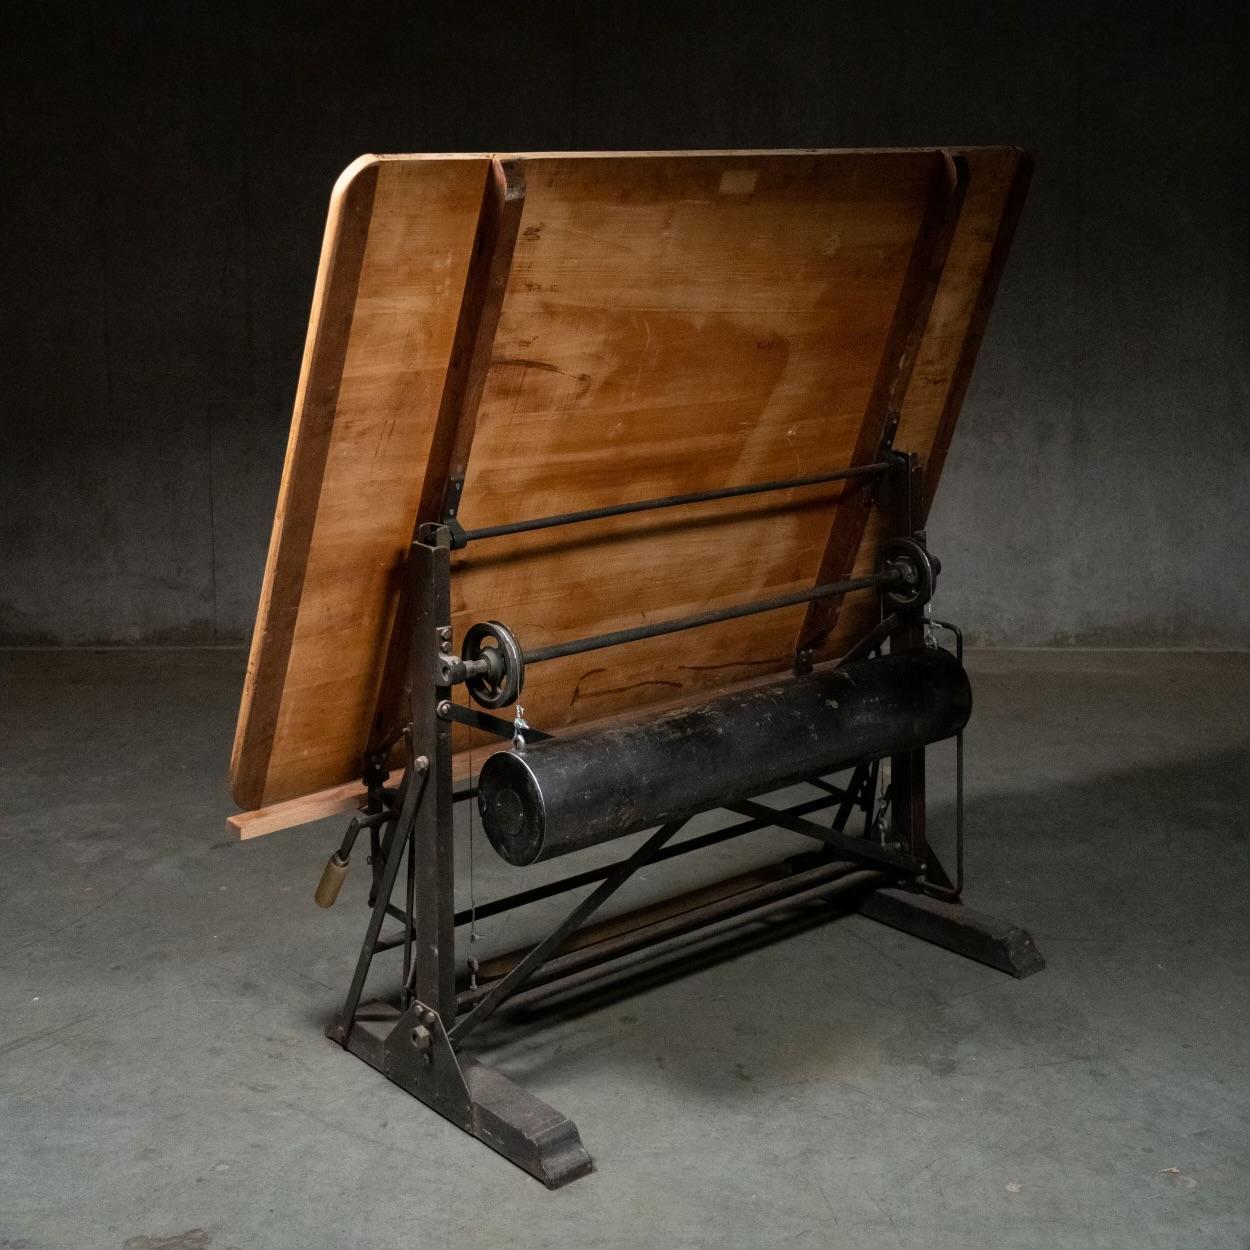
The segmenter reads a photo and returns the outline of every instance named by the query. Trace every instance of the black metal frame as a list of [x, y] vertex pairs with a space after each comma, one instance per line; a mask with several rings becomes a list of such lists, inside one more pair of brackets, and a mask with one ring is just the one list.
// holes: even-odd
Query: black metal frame
[[[370, 917], [348, 995], [327, 1034], [424, 1102], [553, 1188], [588, 1172], [593, 1165], [572, 1122], [460, 1050], [471, 1031], [522, 990], [583, 977], [602, 964], [708, 925], [841, 894], [860, 913], [1020, 977], [1038, 970], [1043, 962], [1027, 932], [963, 908], [962, 739], [958, 751], [956, 875], [952, 882], [925, 838], [924, 750], [891, 757], [889, 790], [878, 800], [879, 760], [860, 761], [844, 784], [813, 776], [819, 797], [778, 809], [754, 799], [729, 806], [742, 819], [723, 829], [673, 842], [683, 822], [665, 825], [620, 862], [456, 912], [453, 893], [453, 802], [473, 796], [473, 785], [452, 788], [452, 721], [510, 738], [515, 724], [451, 702], [450, 552], [467, 538], [447, 525], [422, 526], [411, 552], [407, 766], [397, 789], [386, 787], [384, 757], [376, 752], [365, 771], [370, 797], [336, 853], [344, 865], [358, 830], [369, 829], [374, 875]], [[775, 879], [745, 882], [725, 896], [597, 938], [561, 952], [566, 941], [640, 867], [773, 826], [808, 835], [819, 848], [774, 865]], [[529, 663], [800, 602], [871, 585], [882, 591], [881, 621], [850, 654], [924, 646], [932, 625], [923, 612], [888, 609], [897, 574], [883, 568], [874, 575], [729, 610], [576, 641], [526, 654]], [[486, 980], [456, 975], [455, 927], [589, 885], [595, 886], [540, 943], [503, 960], [507, 969]], [[920, 541], [920, 468], [916, 456], [886, 451], [886, 459], [864, 471], [887, 476], [878, 502], [886, 507], [892, 535]], [[470, 533], [470, 540], [699, 500], [776, 490], [850, 476], [849, 472], [576, 513]], [[397, 947], [404, 951], [398, 1002], [361, 1002], [374, 955]], [[406, 866], [402, 908], [392, 902], [401, 866]], [[401, 922], [398, 935], [381, 933], [388, 916]], [[855, 811], [863, 812], [861, 833], [847, 832]], [[827, 826], [814, 818], [836, 808]]]

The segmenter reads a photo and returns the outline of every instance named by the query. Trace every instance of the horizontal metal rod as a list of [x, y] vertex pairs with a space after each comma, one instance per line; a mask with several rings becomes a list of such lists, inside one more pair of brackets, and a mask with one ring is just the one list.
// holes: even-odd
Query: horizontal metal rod
[[763, 804], [748, 799], [725, 805], [727, 809], [744, 816], [771, 822], [775, 826], [816, 839], [838, 852], [913, 874], [921, 870], [924, 865], [910, 855], [834, 829], [826, 829], [791, 812], [769, 808]]
[[877, 476], [890, 472], [894, 467], [891, 463], [882, 461], [820, 474], [770, 481], [765, 483], [669, 496], [554, 515], [464, 531], [464, 541], [474, 541], [557, 527], [616, 516], [753, 495], [769, 492], [824, 484], [855, 478]]
[[[586, 870], [551, 883], [480, 905], [475, 909], [466, 909], [456, 913], [455, 922], [457, 926], [469, 923], [475, 916], [479, 920], [602, 880], [611, 873], [616, 864], [610, 864], [600, 868]], [[751, 818], [665, 847], [654, 856], [652, 863], [658, 863], [697, 850], [771, 827], [771, 822]], [[795, 805], [787, 811], [797, 816], [805, 816], [832, 807], [836, 801], [831, 797], [823, 796]]]
[[717, 610], [587, 637], [524, 652], [524, 661], [527, 666], [569, 656], [678, 632], [846, 594], [859, 590], [894, 584], [898, 577], [897, 573], [888, 570], [881, 573], [821, 585], [802, 591]]
[[[517, 732], [515, 722], [496, 717], [473, 708], [459, 705], [446, 700], [438, 703], [437, 712], [440, 718], [463, 724], [505, 739], [513, 739]], [[521, 732], [526, 742], [536, 742], [550, 740], [555, 735], [527, 726]], [[460, 794], [454, 794], [453, 801], [459, 798]]]
[[[600, 881], [607, 877], [618, 864], [614, 863], [568, 876], [555, 881], [456, 912], [453, 923], [458, 927], [478, 921]], [[656, 863], [770, 827], [776, 822], [749, 819], [664, 847], [653, 857], [652, 863]], [[839, 801], [834, 796], [825, 795], [786, 808], [788, 814], [801, 817], [832, 807]], [[402, 945], [403, 937], [401, 933], [378, 940], [377, 951], [385, 951]], [[406, 915], [398, 906], [389, 905], [388, 914], [403, 924]]]
[[[586, 969], [748, 912], [761, 912], [853, 889], [879, 885], [888, 879], [888, 874], [878, 869], [864, 869], [852, 863], [835, 862], [746, 889], [688, 911], [551, 958], [528, 981], [529, 988], [537, 988]], [[463, 1010], [488, 994], [498, 981], [460, 992], [457, 997], [458, 1007]]]

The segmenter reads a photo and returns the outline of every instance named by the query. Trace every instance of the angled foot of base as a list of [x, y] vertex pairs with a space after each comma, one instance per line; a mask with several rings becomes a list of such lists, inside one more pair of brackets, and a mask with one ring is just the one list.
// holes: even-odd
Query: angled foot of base
[[476, 1061], [454, 1055], [440, 1027], [434, 1036], [427, 1067], [421, 1055], [408, 1055], [401, 1050], [408, 1021], [400, 1031], [401, 1013], [393, 1004], [374, 1001], [360, 1008], [345, 1041], [346, 1048], [423, 1102], [551, 1188], [557, 1188], [592, 1171], [594, 1166], [573, 1122], [495, 1070]]
[[471, 1060], [462, 1064], [473, 1107], [472, 1134], [553, 1190], [594, 1170], [574, 1122], [489, 1067]]
[[923, 894], [884, 887], [871, 893], [857, 909], [862, 915], [1020, 978], [1026, 977], [1043, 969], [1046, 962], [1029, 933], [1025, 929], [1004, 920], [976, 911], [961, 904], [943, 901]]

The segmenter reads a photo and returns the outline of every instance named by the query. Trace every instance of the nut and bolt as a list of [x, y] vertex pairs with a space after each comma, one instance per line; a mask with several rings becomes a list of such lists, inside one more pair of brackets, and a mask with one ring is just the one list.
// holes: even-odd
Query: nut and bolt
[[426, 1025], [422, 1024], [413, 1028], [411, 1035], [412, 1044], [421, 1053], [423, 1061], [428, 1065], [432, 1059], [432, 1047], [433, 1035]]

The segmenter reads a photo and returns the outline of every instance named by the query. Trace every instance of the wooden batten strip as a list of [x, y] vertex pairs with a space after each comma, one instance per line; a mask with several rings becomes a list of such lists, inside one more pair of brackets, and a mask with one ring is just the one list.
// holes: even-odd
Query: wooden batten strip
[[[967, 162], [962, 156], [936, 153], [932, 181], [925, 209], [851, 461], [854, 466], [876, 461], [901, 411], [960, 214], [968, 180]], [[870, 488], [862, 480], [845, 483], [831, 521], [829, 538], [813, 585], [846, 579], [851, 574], [869, 516]], [[810, 603], [796, 642], [796, 652], [815, 649], [831, 634], [837, 623], [842, 600], [835, 598]]]
[[959, 355], [952, 372], [932, 446], [926, 461], [923, 488], [923, 515], [927, 518], [988, 322], [989, 317], [1014, 239], [1032, 177], [1033, 159], [1028, 153], [1020, 151], [992, 246], [989, 260], [976, 296]]
[[[297, 798], [229, 816], [226, 822], [226, 832], [240, 840], [247, 840], [342, 813], [357, 810], [366, 796], [366, 788], [362, 782], [354, 781]], [[387, 785], [398, 785], [403, 771], [396, 769], [389, 775]]]
[[[492, 160], [488, 168], [478, 225], [413, 532], [414, 541], [422, 524], [449, 520], [457, 514], [480, 404], [508, 282], [525, 199], [525, 180], [519, 159]], [[396, 577], [397, 596], [387, 651], [377, 694], [370, 749], [392, 738], [405, 717], [403, 694], [407, 666], [410, 623], [407, 576]]]

